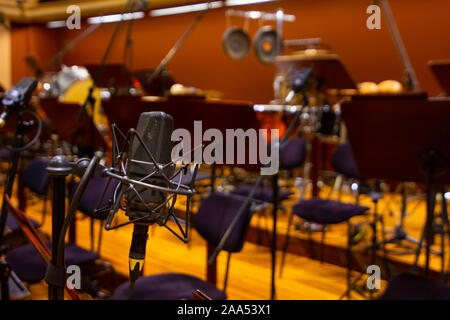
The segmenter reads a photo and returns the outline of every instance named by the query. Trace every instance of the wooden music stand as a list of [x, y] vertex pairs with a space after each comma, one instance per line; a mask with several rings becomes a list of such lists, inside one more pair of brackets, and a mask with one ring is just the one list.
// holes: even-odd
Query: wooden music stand
[[450, 184], [450, 172], [449, 168], [450, 150], [449, 146], [450, 136], [450, 99], [438, 100], [428, 100], [425, 95], [412, 95], [383, 96], [357, 95], [352, 97], [351, 101], [342, 104], [342, 117], [348, 129], [348, 136], [353, 152], [355, 161], [362, 179], [373, 178], [400, 181], [410, 181], [426, 183], [427, 189], [427, 215], [425, 227], [426, 251], [426, 260], [425, 271], [428, 276], [430, 247], [433, 241], [433, 235], [432, 226], [433, 222], [436, 190], [440, 190], [441, 186]]
[[277, 67], [283, 72], [288, 73], [293, 69], [299, 70], [305, 68], [312, 67], [313, 69], [314, 76], [321, 85], [327, 89], [356, 89], [356, 85], [338, 55], [327, 53], [328, 54], [306, 55], [306, 54], [287, 56], [278, 56], [276, 60]]
[[92, 78], [95, 82], [95, 86], [101, 88], [125, 88], [134, 87], [133, 78], [131, 74], [125, 66], [121, 64], [108, 64], [103, 66], [94, 64], [89, 64], [85, 66]]
[[447, 96], [450, 96], [450, 60], [433, 60], [428, 62], [428, 64], [434, 76], [443, 90]]
[[74, 125], [81, 107], [79, 104], [73, 103], [60, 103], [57, 98], [44, 98], [40, 100], [40, 105], [50, 120], [52, 126], [61, 139], [74, 145], [82, 147], [105, 148], [107, 147], [106, 142], [98, 131], [95, 125], [93, 126], [89, 117], [85, 114], [74, 129]]

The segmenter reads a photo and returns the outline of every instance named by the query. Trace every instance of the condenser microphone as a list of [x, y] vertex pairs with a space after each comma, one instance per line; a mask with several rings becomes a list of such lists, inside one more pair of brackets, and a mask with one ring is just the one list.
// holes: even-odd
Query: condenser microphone
[[30, 100], [33, 92], [37, 86], [37, 83], [36, 79], [29, 77], [25, 77], [20, 80], [19, 83], [5, 93], [5, 97], [1, 100], [4, 107], [4, 111], [0, 115], [0, 128], [4, 127], [6, 123], [6, 118], [13, 113], [23, 110], [27, 107]]
[[[128, 156], [127, 176], [131, 179], [166, 188], [170, 187], [167, 181], [173, 175], [175, 166], [171, 161], [172, 142], [171, 137], [173, 130], [173, 117], [163, 112], [147, 112], [140, 115], [135, 135], [129, 145]], [[125, 193], [126, 215], [132, 220], [139, 219], [134, 225], [133, 234], [130, 248], [129, 259], [130, 280], [135, 281], [142, 270], [145, 257], [146, 245], [149, 225], [156, 223], [160, 224], [167, 216], [167, 192], [147, 188], [142, 186], [134, 185]]]

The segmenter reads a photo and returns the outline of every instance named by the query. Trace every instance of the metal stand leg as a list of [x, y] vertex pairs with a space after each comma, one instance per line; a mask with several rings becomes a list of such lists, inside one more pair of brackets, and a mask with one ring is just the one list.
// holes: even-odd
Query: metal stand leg
[[[62, 156], [57, 156], [52, 159], [47, 168], [47, 171], [53, 183], [52, 215], [52, 264], [58, 267], [64, 267], [64, 258], [60, 261], [56, 261], [58, 245], [58, 240], [63, 227], [66, 212], [65, 211], [65, 205], [66, 177], [72, 170], [66, 157]], [[49, 300], [64, 300], [64, 287], [61, 287], [49, 284], [48, 290]], [[62, 257], [64, 257], [63, 253]]]
[[277, 219], [278, 203], [279, 193], [278, 178], [278, 174], [273, 175], [273, 213], [272, 211], [273, 219], [273, 232], [272, 236], [271, 257], [272, 270], [271, 277], [271, 300], [276, 299], [276, 282], [275, 278], [276, 268], [276, 260], [277, 238]]
[[289, 245], [290, 235], [290, 231], [292, 224], [294, 216], [295, 215], [291, 212], [289, 216], [288, 223], [287, 232], [285, 237], [285, 241], [283, 247], [281, 259], [280, 269], [279, 276], [280, 277], [282, 276], [283, 268], [284, 270], [285, 259], [287, 251]]
[[9, 279], [11, 270], [9, 266], [6, 261], [2, 259], [1, 261], [0, 259], [0, 278], [1, 284], [0, 282], [1, 290], [1, 300], [9, 300]]

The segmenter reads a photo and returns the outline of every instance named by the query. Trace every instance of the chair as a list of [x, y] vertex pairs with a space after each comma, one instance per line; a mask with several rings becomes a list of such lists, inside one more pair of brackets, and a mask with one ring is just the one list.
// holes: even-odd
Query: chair
[[[16, 268], [8, 260], [8, 253], [5, 259], [10, 266], [12, 270], [14, 270], [21, 280], [24, 281], [23, 277], [28, 275], [27, 270], [22, 270], [22, 276], [19, 275], [16, 270], [22, 267], [27, 268], [33, 268], [37, 266], [39, 268], [42, 264], [47, 265], [51, 259], [51, 252], [49, 248], [46, 244], [41, 238], [40, 234], [23, 212], [18, 209], [13, 205], [8, 196], [6, 196], [5, 200], [9, 209], [13, 216], [16, 220], [18, 224], [31, 242], [31, 245], [35, 248], [34, 252], [37, 252], [40, 259], [37, 263], [30, 265], [19, 265], [15, 264]], [[77, 294], [75, 290], [67, 288], [67, 285], [65, 289], [72, 299], [77, 300], [79, 299]], [[30, 274], [29, 283], [35, 283], [32, 278], [33, 274]], [[66, 258], [67, 263], [69, 259]], [[34, 269], [30, 271], [33, 273]], [[16, 251], [14, 250], [9, 253]], [[39, 282], [40, 280], [35, 282]], [[45, 269], [44, 274], [45, 276]]]
[[[213, 300], [222, 300], [226, 299], [226, 295], [225, 291], [227, 286], [230, 257], [232, 253], [241, 251], [244, 244], [245, 236], [250, 221], [251, 215], [250, 206], [247, 206], [243, 214], [233, 230], [223, 249], [228, 252], [228, 258], [225, 276], [224, 289], [220, 290], [213, 284], [193, 276], [184, 274], [170, 273], [144, 277], [139, 278], [136, 282], [131, 299], [142, 300], [175, 300], [184, 299], [191, 300], [193, 291], [198, 289]], [[223, 235], [244, 202], [244, 199], [231, 195], [227, 195], [220, 193], [213, 193], [202, 201], [195, 217], [195, 227], [199, 234], [211, 244], [218, 245]], [[114, 293], [112, 299], [119, 300], [125, 299], [129, 283], [127, 282], [118, 287]]]
[[[307, 140], [299, 137], [295, 137], [287, 140], [280, 149], [279, 157], [280, 165], [280, 169], [290, 172], [294, 169], [301, 167], [305, 163], [307, 152]], [[267, 186], [260, 186], [256, 191], [253, 198], [254, 202], [262, 202], [267, 209], [267, 204], [275, 202], [274, 195], [274, 191], [273, 187]], [[253, 185], [243, 185], [237, 187], [230, 192], [240, 196], [247, 197], [253, 188]], [[280, 190], [278, 193], [278, 197], [277, 201], [282, 202], [288, 199], [294, 193], [288, 190]], [[261, 236], [258, 231], [258, 240]], [[279, 209], [284, 210], [284, 206]], [[258, 218], [258, 226], [260, 220]], [[266, 210], [262, 212], [265, 214]]]
[[390, 280], [386, 289], [378, 298], [380, 300], [450, 300], [450, 288], [447, 284], [435, 282], [419, 276], [411, 274], [401, 274]]
[[[288, 139], [280, 149], [279, 159], [280, 163], [280, 170], [292, 170], [302, 166], [306, 158], [307, 150], [307, 141], [306, 139], [298, 137]], [[270, 203], [274, 203], [273, 191], [272, 187], [261, 186], [256, 192], [254, 196], [254, 200]], [[231, 193], [246, 197], [251, 192], [253, 185], [242, 185], [244, 186], [239, 186], [232, 190]], [[289, 191], [281, 191], [277, 200], [282, 201], [288, 199], [293, 193]]]
[[[91, 240], [91, 251], [96, 251], [100, 255], [102, 237], [104, 222], [107, 217], [104, 210], [100, 210], [109, 208], [109, 203], [113, 198], [115, 190], [119, 182], [115, 180], [111, 180], [103, 197], [103, 203], [98, 203], [108, 183], [109, 179], [100, 177], [92, 177], [89, 181], [78, 205], [78, 210], [91, 219], [91, 230], [90, 234]], [[94, 242], [94, 223], [96, 220], [100, 222], [99, 234], [97, 244], [97, 249], [95, 249]], [[78, 186], [78, 183], [73, 183], [68, 186], [69, 192], [69, 198], [71, 200]]]
[[[39, 228], [43, 223], [45, 218], [46, 210], [47, 198], [47, 194], [49, 182], [49, 178], [46, 169], [49, 161], [46, 159], [35, 159], [24, 169], [22, 179], [23, 185], [36, 195], [43, 198], [43, 206], [41, 222], [39, 223], [33, 219], [29, 219], [35, 228]], [[19, 225], [14, 218], [13, 218], [8, 214], [6, 225], [12, 234], [20, 231], [21, 229]]]
[[[41, 257], [40, 252], [36, 250], [34, 243], [30, 243], [9, 251], [5, 258], [11, 267], [22, 281], [33, 284], [39, 282], [44, 279], [47, 268], [47, 263]], [[83, 195], [80, 201], [79, 209], [86, 214], [93, 216], [94, 211], [97, 207], [97, 203], [106, 185], [106, 178], [92, 178], [89, 182]], [[84, 249], [72, 243], [67, 243], [65, 249], [65, 253], [66, 265], [77, 265], [81, 267], [87, 267], [96, 263], [100, 256], [98, 251]], [[111, 184], [108, 189], [104, 198], [103, 203], [99, 206], [105, 206], [111, 198], [116, 185]], [[45, 243], [46, 247], [50, 247], [50, 244]]]
[[[292, 222], [291, 217], [297, 216], [309, 222], [325, 225], [336, 224], [344, 222], [348, 223], [347, 254], [347, 284], [349, 289], [351, 286], [351, 248], [353, 243], [352, 238], [352, 227], [350, 223], [350, 219], [355, 216], [359, 216], [364, 215], [369, 208], [363, 206], [331, 200], [312, 198], [314, 199], [301, 200], [292, 207], [292, 212], [289, 220], [287, 233], [282, 255], [280, 274], [281, 276], [284, 265], [285, 257], [289, 241], [290, 229]], [[322, 231], [320, 259], [323, 262], [323, 258], [325, 235], [325, 231]], [[309, 233], [310, 237], [309, 238], [311, 253], [313, 256], [313, 243], [311, 233]], [[347, 296], [350, 296], [350, 290], [347, 290]]]

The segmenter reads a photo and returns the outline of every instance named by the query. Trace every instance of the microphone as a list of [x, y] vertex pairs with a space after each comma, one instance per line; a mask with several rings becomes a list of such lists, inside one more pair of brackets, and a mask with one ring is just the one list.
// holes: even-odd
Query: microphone
[[304, 89], [313, 73], [313, 71], [312, 67], [306, 67], [308, 68], [303, 68], [299, 70], [295, 70], [293, 75], [289, 78], [293, 79], [291, 81], [291, 90], [286, 97], [285, 100], [288, 103], [293, 99], [296, 94]]
[[33, 92], [37, 86], [37, 80], [33, 78], [29, 77], [25, 77], [20, 80], [19, 83], [5, 93], [5, 97], [1, 100], [4, 107], [4, 111], [0, 115], [0, 129], [5, 126], [7, 117], [11, 114], [23, 110], [27, 107], [30, 100]]
[[[175, 166], [171, 161], [172, 142], [171, 137], [174, 125], [172, 117], [164, 112], [147, 112], [140, 115], [136, 132], [129, 145], [128, 156], [129, 161], [126, 174], [129, 178], [153, 185], [164, 187], [170, 187], [167, 181], [173, 175]], [[141, 186], [130, 186], [125, 194], [126, 214], [131, 220], [141, 219], [135, 222], [133, 232], [129, 255], [129, 262], [130, 280], [135, 282], [142, 270], [145, 257], [146, 245], [149, 225], [156, 223], [161, 225], [167, 216], [167, 203], [168, 193], [164, 191], [154, 190]]]

